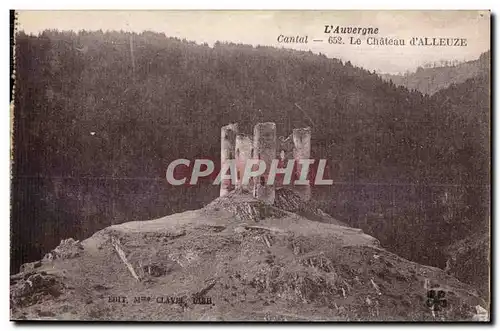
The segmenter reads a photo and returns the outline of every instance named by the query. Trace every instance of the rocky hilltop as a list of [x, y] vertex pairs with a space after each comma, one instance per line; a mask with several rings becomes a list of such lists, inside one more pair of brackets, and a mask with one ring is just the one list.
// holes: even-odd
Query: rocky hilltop
[[402, 258], [382, 248], [377, 240], [358, 229], [348, 227], [320, 210], [311, 207], [292, 192], [282, 189], [277, 191], [274, 205], [267, 205], [242, 192], [233, 192], [212, 202], [201, 209], [180, 213], [149, 221], [135, 221], [107, 227], [82, 242], [67, 239], [40, 261], [23, 265], [19, 273], [11, 277], [11, 319], [16, 320], [32, 319], [63, 320], [218, 321], [294, 321], [300, 320], [363, 321], [402, 321], [487, 320], [487, 304], [480, 299], [474, 289], [437, 268], [417, 264]]

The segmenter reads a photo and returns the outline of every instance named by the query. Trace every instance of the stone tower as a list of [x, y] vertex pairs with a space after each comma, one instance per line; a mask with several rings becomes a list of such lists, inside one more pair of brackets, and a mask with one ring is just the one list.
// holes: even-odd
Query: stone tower
[[[220, 196], [225, 195], [236, 188], [253, 193], [253, 197], [273, 205], [275, 198], [275, 189], [285, 185], [279, 176], [275, 179], [274, 184], [268, 185], [268, 177], [273, 160], [278, 160], [278, 168], [285, 168], [288, 164], [288, 160], [294, 160], [294, 166], [292, 178], [291, 189], [296, 192], [306, 201], [311, 200], [311, 183], [300, 185], [294, 182], [300, 178], [303, 166], [299, 161], [309, 159], [311, 155], [311, 131], [310, 127], [294, 129], [291, 135], [286, 138], [281, 136], [278, 142], [276, 132], [276, 124], [272, 122], [257, 123], [254, 128], [254, 136], [239, 133], [237, 123], [229, 124], [221, 128], [221, 171], [225, 170], [224, 175], [231, 171], [233, 179], [225, 179], [221, 181]], [[251, 159], [262, 160], [267, 168], [261, 176], [250, 179], [249, 183], [243, 185], [243, 180], [247, 163]], [[310, 180], [309, 173], [306, 180]], [[255, 165], [252, 170], [256, 170]]]
[[259, 123], [254, 126], [254, 138], [253, 147], [254, 149], [253, 158], [263, 160], [266, 165], [266, 171], [258, 178], [254, 178], [254, 197], [273, 205], [275, 196], [275, 185], [267, 185], [267, 180], [272, 160], [276, 158], [277, 153], [276, 148], [277, 145], [276, 140], [276, 124], [272, 122], [268, 122], [264, 123]]
[[[229, 162], [233, 162], [234, 158], [236, 141], [236, 137], [238, 133], [238, 127], [237, 123], [233, 123], [222, 127], [221, 130], [221, 169], [224, 169], [224, 165], [228, 166]], [[232, 183], [230, 179], [222, 180], [220, 190], [220, 196], [223, 196], [233, 190], [236, 183]]]
[[240, 188], [246, 191], [251, 191], [251, 182], [246, 184], [242, 184], [242, 180], [246, 164], [248, 160], [252, 158], [253, 148], [253, 140], [252, 136], [240, 133], [241, 134], [237, 134], [235, 146], [236, 150], [235, 154], [237, 174], [237, 179], [236, 188]]
[[[293, 129], [293, 134], [294, 150], [293, 155], [295, 160], [296, 168], [296, 173], [295, 177], [299, 179], [302, 168], [301, 164], [299, 164], [299, 159], [310, 159], [311, 149], [311, 130], [309, 127], [303, 128]], [[311, 188], [310, 183], [307, 185], [295, 185], [294, 190], [306, 201], [311, 200]]]
[[[281, 168], [285, 168], [287, 165], [289, 160], [294, 160], [294, 148], [293, 137], [291, 133], [288, 137], [279, 137], [278, 141], [277, 154], [277, 159], [279, 160], [278, 167]], [[283, 186], [283, 182], [284, 176], [276, 176], [275, 183], [277, 189]], [[293, 173], [291, 179], [292, 184], [294, 180], [295, 173]]]

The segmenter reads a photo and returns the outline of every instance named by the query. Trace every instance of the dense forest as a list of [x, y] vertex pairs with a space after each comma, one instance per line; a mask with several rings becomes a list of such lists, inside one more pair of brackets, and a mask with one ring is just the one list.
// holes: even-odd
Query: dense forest
[[163, 178], [167, 165], [174, 159], [203, 157], [220, 158], [220, 126], [237, 121], [248, 133], [258, 121], [275, 121], [279, 135], [288, 135], [294, 127], [312, 126], [312, 157], [329, 159], [328, 172], [336, 185], [314, 191], [318, 205], [332, 215], [377, 237], [385, 247], [411, 260], [443, 267], [446, 258], [442, 249], [489, 225], [490, 152], [489, 147], [489, 72], [429, 96], [385, 81], [376, 74], [321, 54], [277, 48], [218, 42], [212, 47], [151, 32], [137, 33], [93, 31], [63, 32], [50, 30], [35, 36], [19, 32], [16, 37], [15, 64], [16, 69], [12, 198], [12, 273], [24, 262], [36, 259], [67, 236], [82, 239], [110, 224], [150, 218], [201, 207], [218, 195], [218, 188], [211, 185], [171, 188]]
[[409, 89], [415, 89], [425, 94], [431, 95], [443, 89], [448, 87], [452, 84], [457, 84], [465, 82], [468, 79], [480, 76], [488, 75], [490, 70], [490, 51], [486, 51], [476, 60], [459, 63], [448, 63], [451, 61], [443, 61], [441, 66], [436, 66], [418, 67], [416, 71], [411, 73], [409, 72], [397, 75], [385, 74], [380, 75], [386, 80], [391, 81], [397, 85], [405, 86]]

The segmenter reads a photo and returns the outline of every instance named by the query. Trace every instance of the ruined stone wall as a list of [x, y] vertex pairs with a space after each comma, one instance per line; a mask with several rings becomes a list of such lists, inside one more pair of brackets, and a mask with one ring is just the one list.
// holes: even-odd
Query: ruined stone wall
[[[302, 167], [298, 160], [310, 159], [311, 149], [311, 131], [310, 127], [294, 129], [291, 136], [276, 138], [276, 126], [274, 122], [257, 123], [254, 128], [254, 136], [238, 133], [238, 127], [236, 123], [224, 126], [221, 130], [221, 166], [223, 170], [225, 165], [232, 161], [236, 163], [236, 180], [235, 184], [228, 179], [221, 181], [220, 197], [237, 188], [252, 192], [254, 197], [271, 204], [275, 201], [275, 188], [283, 186], [284, 174], [278, 174], [273, 185], [267, 184], [271, 164], [273, 160], [278, 159], [278, 168], [285, 168], [290, 160], [295, 160], [294, 172], [292, 176], [291, 188], [301, 196], [306, 201], [311, 199], [311, 183], [304, 185], [293, 185], [295, 181], [300, 178]], [[265, 172], [258, 178], [251, 178], [249, 183], [243, 184], [242, 180], [244, 176], [246, 164], [249, 159], [259, 159], [265, 162], [266, 168]]]
[[[279, 160], [278, 164], [278, 168], [286, 168], [289, 160], [294, 160], [294, 148], [293, 137], [291, 133], [288, 137], [279, 137], [277, 147], [277, 159]], [[276, 188], [283, 187], [283, 181], [284, 177], [282, 173], [276, 176], [275, 184]], [[292, 185], [295, 178], [293, 173], [291, 180]]]
[[[299, 178], [302, 170], [302, 166], [297, 162], [301, 159], [310, 159], [311, 149], [311, 130], [308, 126], [307, 128], [303, 128], [293, 129], [294, 154], [294, 158], [296, 163], [296, 172], [295, 177]], [[311, 186], [309, 182], [309, 185], [294, 185], [293, 187], [296, 192], [306, 201], [310, 200], [311, 196]]]
[[264, 161], [266, 165], [266, 171], [260, 177], [254, 179], [254, 196], [257, 198], [270, 204], [274, 204], [275, 194], [275, 185], [267, 185], [268, 175], [272, 160], [276, 158], [277, 153], [276, 149], [277, 145], [276, 140], [276, 125], [272, 122], [268, 122], [264, 123], [259, 123], [254, 126], [254, 158], [259, 159]]
[[246, 191], [251, 191], [253, 181], [249, 181], [248, 183], [244, 184], [242, 182], [243, 177], [247, 160], [252, 159], [253, 147], [253, 137], [245, 134], [239, 133], [241, 134], [237, 134], [235, 147], [236, 149], [235, 154], [237, 174], [237, 179], [236, 188], [240, 189], [240, 188]]
[[[236, 137], [238, 133], [238, 126], [235, 122], [222, 127], [221, 130], [221, 169], [231, 161], [235, 159], [235, 153]], [[223, 196], [233, 190], [236, 183], [233, 183], [228, 179], [222, 180], [220, 190], [220, 196]]]

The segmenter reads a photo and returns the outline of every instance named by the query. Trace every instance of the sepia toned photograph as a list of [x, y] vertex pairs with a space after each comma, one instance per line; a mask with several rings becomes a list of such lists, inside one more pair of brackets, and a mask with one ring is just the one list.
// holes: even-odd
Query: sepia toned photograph
[[392, 11], [388, 10], [72, 10], [11, 10], [11, 134], [10, 317], [11, 321], [283, 322], [491, 322], [491, 13], [487, 10]]

